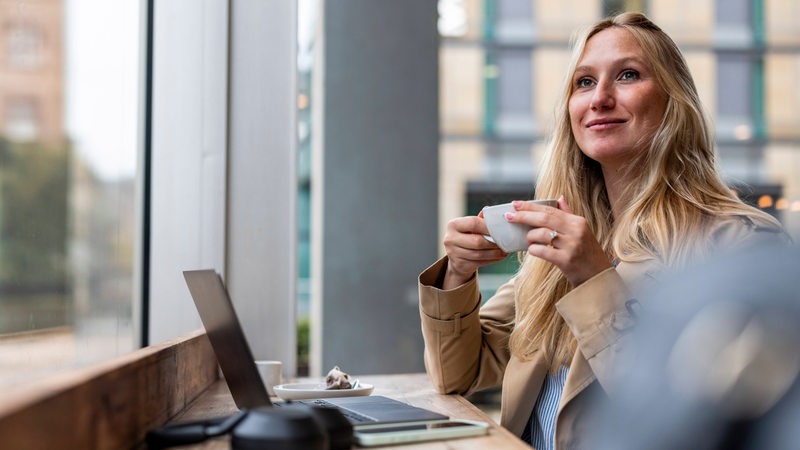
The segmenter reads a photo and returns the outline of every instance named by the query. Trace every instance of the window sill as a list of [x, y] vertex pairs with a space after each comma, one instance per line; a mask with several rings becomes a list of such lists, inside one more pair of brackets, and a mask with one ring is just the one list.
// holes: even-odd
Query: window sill
[[204, 330], [199, 330], [180, 338], [157, 345], [144, 348], [115, 359], [51, 377], [7, 394], [0, 405], [0, 441], [9, 448], [130, 448], [142, 443], [148, 430], [163, 424], [180, 413], [218, 378], [217, 362]]

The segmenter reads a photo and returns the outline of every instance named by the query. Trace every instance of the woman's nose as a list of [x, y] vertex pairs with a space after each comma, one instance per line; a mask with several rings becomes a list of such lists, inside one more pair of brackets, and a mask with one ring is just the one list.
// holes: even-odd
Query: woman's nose
[[592, 96], [590, 106], [592, 110], [605, 109], [610, 109], [614, 107], [613, 83], [602, 81], [597, 84]]

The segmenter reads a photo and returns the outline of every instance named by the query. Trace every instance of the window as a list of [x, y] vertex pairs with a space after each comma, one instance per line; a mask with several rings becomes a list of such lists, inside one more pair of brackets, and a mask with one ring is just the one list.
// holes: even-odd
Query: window
[[530, 50], [517, 50], [503, 49], [496, 52], [495, 57], [499, 75], [496, 84], [495, 124], [493, 128], [498, 135], [505, 137], [518, 137], [530, 138], [533, 134], [534, 119], [532, 115], [533, 103], [532, 55]]
[[9, 68], [20, 70], [34, 70], [41, 66], [43, 58], [44, 40], [42, 34], [37, 27], [27, 24], [16, 24], [9, 27], [7, 38], [7, 63]]
[[0, 160], [0, 373], [0, 389], [16, 386], [65, 369], [126, 353], [137, 346], [132, 323], [136, 217], [134, 205], [138, 131], [138, 112], [140, 1], [107, 2], [95, 0], [75, 2], [4, 2], [0, 7], [0, 23], [9, 24], [5, 36], [6, 63], [0, 70], [3, 82], [0, 86]]
[[11, 139], [18, 141], [28, 141], [33, 140], [39, 137], [40, 132], [38, 108], [35, 99], [25, 98], [20, 99], [13, 99], [9, 101], [6, 107], [5, 134]]

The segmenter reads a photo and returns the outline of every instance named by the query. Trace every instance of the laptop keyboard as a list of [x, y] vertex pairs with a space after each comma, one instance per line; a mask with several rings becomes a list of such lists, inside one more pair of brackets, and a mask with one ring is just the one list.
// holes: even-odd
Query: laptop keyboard
[[351, 423], [368, 423], [377, 421], [374, 418], [352, 411], [346, 409], [341, 407], [342, 406], [335, 405], [322, 399], [317, 399], [307, 402], [317, 406], [335, 408], [339, 410]]
[[[332, 408], [339, 410], [352, 424], [359, 424], [376, 422], [377, 419], [346, 409], [338, 405], [333, 404], [323, 399], [315, 399], [311, 400], [302, 400], [297, 402], [301, 403], [316, 406]], [[277, 402], [272, 405], [279, 407], [284, 404], [280, 402]]]

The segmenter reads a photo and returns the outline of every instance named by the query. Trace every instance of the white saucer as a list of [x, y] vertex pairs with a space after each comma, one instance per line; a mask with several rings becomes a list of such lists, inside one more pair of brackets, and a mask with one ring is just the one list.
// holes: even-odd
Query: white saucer
[[366, 383], [359, 383], [358, 387], [354, 389], [346, 389], [326, 390], [324, 384], [314, 383], [292, 383], [273, 386], [274, 393], [283, 400], [295, 400], [319, 398], [351, 397], [356, 396], [366, 396], [372, 393], [374, 386]]

